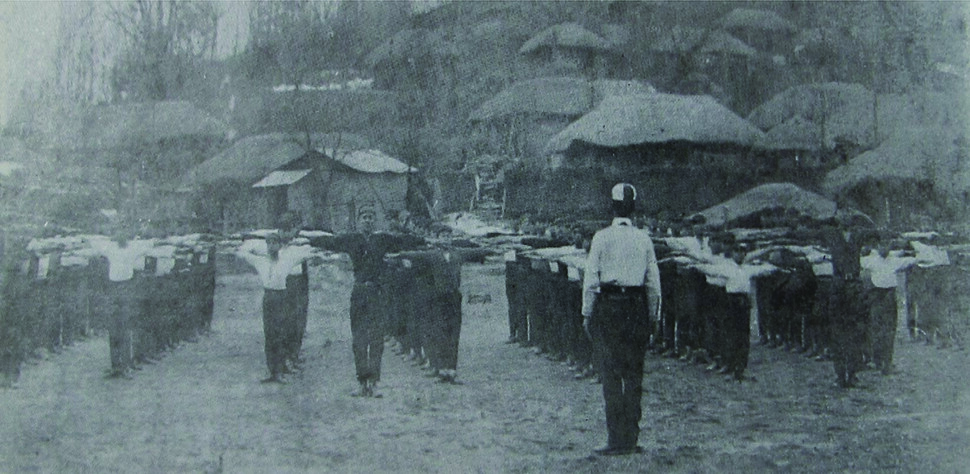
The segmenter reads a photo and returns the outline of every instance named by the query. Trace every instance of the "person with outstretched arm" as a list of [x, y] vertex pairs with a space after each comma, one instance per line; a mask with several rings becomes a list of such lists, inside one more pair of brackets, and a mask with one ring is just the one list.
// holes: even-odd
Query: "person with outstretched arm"
[[375, 231], [376, 210], [372, 205], [360, 206], [356, 217], [357, 231], [345, 234], [314, 237], [310, 243], [315, 247], [348, 254], [353, 267], [354, 281], [350, 303], [350, 317], [352, 337], [352, 347], [359, 390], [353, 395], [364, 397], [380, 397], [374, 390], [381, 376], [381, 359], [383, 354], [386, 319], [385, 290], [382, 284], [387, 267], [384, 258], [386, 254], [424, 246], [424, 239], [408, 234], [393, 234]]
[[261, 250], [259, 245], [251, 244], [255, 240], [245, 240], [235, 254], [245, 260], [256, 269], [264, 290], [262, 301], [264, 336], [264, 348], [269, 377], [261, 381], [265, 383], [283, 383], [282, 375], [287, 369], [285, 365], [287, 329], [293, 326], [298, 315], [294, 313], [298, 306], [287, 299], [290, 293], [287, 291], [286, 282], [291, 269], [302, 264], [313, 256], [313, 248], [308, 245], [283, 245], [281, 236], [274, 232], [265, 236], [265, 251]]

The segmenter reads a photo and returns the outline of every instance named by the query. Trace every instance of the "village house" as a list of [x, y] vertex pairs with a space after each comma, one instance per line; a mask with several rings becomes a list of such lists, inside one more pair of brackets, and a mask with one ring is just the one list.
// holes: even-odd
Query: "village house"
[[378, 229], [385, 229], [405, 210], [410, 176], [416, 169], [375, 149], [307, 147], [283, 133], [243, 138], [232, 147], [191, 170], [187, 179], [197, 190], [199, 211], [210, 224], [228, 231], [275, 227], [278, 216], [290, 210], [299, 214], [305, 227], [338, 232], [354, 230], [357, 210], [364, 206], [376, 207]]

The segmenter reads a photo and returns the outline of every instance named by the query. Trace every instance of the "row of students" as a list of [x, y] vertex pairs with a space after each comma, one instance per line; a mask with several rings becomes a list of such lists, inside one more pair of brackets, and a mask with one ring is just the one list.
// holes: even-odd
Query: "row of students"
[[78, 236], [33, 240], [26, 248], [19, 265], [7, 265], [4, 280], [4, 332], [17, 331], [16, 336], [3, 338], [19, 344], [21, 357], [39, 347], [53, 352], [96, 330], [107, 330], [109, 336], [110, 376], [125, 376], [137, 363], [153, 360], [159, 352], [208, 330], [211, 324], [215, 281], [214, 247], [197, 241], [176, 245], [162, 241], [129, 239], [127, 234], [119, 232], [113, 240], [103, 236]]
[[[403, 349], [419, 358], [444, 381], [454, 381], [457, 368], [458, 345], [461, 321], [460, 264], [476, 256], [475, 252], [431, 250], [423, 238], [413, 235], [376, 232], [374, 225], [374, 207], [362, 205], [357, 214], [357, 231], [338, 235], [317, 233], [305, 241], [297, 240], [299, 222], [286, 214], [281, 221], [282, 232], [271, 232], [259, 241], [244, 242], [235, 253], [256, 268], [264, 289], [262, 300], [266, 359], [270, 375], [263, 382], [283, 383], [283, 374], [300, 361], [299, 353], [306, 327], [308, 292], [306, 265], [323, 251], [348, 254], [353, 268], [354, 285], [351, 291], [349, 312], [356, 377], [359, 387], [354, 396], [379, 397], [376, 387], [381, 377], [381, 366], [386, 336], [396, 336]], [[265, 242], [262, 248], [251, 242]]]

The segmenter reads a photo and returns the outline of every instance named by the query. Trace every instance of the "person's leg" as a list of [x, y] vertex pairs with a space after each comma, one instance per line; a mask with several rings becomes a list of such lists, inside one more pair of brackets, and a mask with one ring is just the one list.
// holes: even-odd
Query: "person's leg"
[[641, 406], [644, 363], [650, 332], [649, 322], [646, 313], [647, 309], [644, 301], [633, 300], [630, 305], [630, 310], [637, 316], [627, 319], [625, 331], [627, 338], [622, 345], [625, 346], [625, 357], [623, 371], [623, 410], [624, 416], [621, 446], [625, 449], [633, 450], [637, 446], [640, 430], [639, 423], [642, 417], [642, 410]]
[[367, 352], [368, 346], [366, 318], [366, 299], [365, 291], [362, 286], [355, 284], [351, 294], [350, 309], [350, 317], [352, 337], [352, 350], [354, 357], [356, 377], [363, 390], [366, 386], [366, 381], [368, 377], [367, 364], [368, 354]]
[[284, 364], [284, 354], [283, 350], [284, 336], [285, 309], [287, 293], [282, 290], [264, 290], [263, 307], [263, 317], [266, 361], [270, 376], [266, 381], [281, 381]]

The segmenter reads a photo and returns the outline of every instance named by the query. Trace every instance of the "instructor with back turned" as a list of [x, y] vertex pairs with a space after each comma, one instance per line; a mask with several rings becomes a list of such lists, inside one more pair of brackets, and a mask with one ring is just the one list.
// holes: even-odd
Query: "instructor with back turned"
[[652, 325], [659, 315], [660, 295], [659, 271], [652, 241], [648, 233], [635, 227], [629, 217], [635, 209], [636, 191], [632, 184], [620, 183], [613, 187], [611, 194], [614, 218], [610, 226], [600, 230], [593, 237], [584, 270], [582, 314], [584, 318], [584, 327], [603, 359], [600, 368], [605, 404], [608, 437], [608, 445], [594, 452], [603, 455], [625, 455], [641, 452], [638, 442], [644, 360]]

